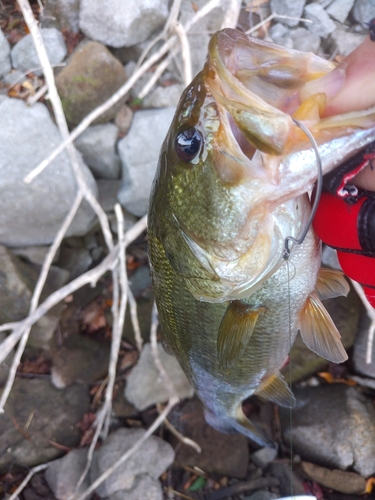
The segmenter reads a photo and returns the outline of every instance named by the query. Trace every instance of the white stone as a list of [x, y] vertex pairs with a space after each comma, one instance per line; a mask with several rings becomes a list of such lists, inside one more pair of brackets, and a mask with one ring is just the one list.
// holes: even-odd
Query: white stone
[[334, 22], [329, 16], [322, 6], [316, 3], [311, 3], [305, 7], [303, 17], [312, 21], [312, 23], [305, 23], [305, 27], [310, 31], [315, 34], [325, 38], [329, 35], [336, 29], [336, 25]]
[[154, 479], [147, 475], [143, 475], [136, 482], [134, 486], [131, 490], [120, 490], [116, 492], [107, 499], [109, 500], [163, 500], [163, 494], [162, 487], [160, 481]]
[[8, 41], [4, 35], [1, 29], [0, 30], [0, 78], [6, 75], [11, 71], [10, 52], [10, 46]]
[[288, 26], [295, 26], [299, 24], [299, 20], [298, 19], [302, 17], [302, 13], [306, 2], [306, 0], [271, 0], [270, 4], [271, 10], [273, 14], [278, 14], [288, 16], [296, 19], [276, 18], [277, 22], [279, 22]]
[[327, 7], [326, 11], [332, 18], [341, 23], [345, 22], [354, 4], [354, 0], [335, 0]]
[[[74, 449], [63, 457], [52, 462], [46, 470], [45, 475], [45, 479], [52, 490], [55, 497], [59, 500], [67, 500], [75, 491], [76, 486], [81, 475], [85, 468], [87, 459], [87, 448], [81, 448], [79, 449]], [[90, 484], [87, 476], [79, 489], [79, 493], [81, 493], [88, 488]]]

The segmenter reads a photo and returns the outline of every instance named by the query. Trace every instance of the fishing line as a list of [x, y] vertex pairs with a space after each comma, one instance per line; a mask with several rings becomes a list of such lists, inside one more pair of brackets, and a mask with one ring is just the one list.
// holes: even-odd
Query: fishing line
[[298, 239], [291, 236], [285, 237], [285, 244], [283, 257], [286, 261], [289, 258], [291, 250], [289, 248], [289, 241], [299, 245], [303, 242], [312, 224], [315, 214], [317, 210], [321, 195], [323, 184], [323, 176], [322, 165], [318, 147], [317, 143], [314, 137], [311, 133], [302, 123], [297, 120], [292, 118], [293, 122], [305, 133], [311, 143], [316, 156], [317, 168], [318, 173], [316, 185], [316, 192], [310, 215], [307, 223], [302, 233]]

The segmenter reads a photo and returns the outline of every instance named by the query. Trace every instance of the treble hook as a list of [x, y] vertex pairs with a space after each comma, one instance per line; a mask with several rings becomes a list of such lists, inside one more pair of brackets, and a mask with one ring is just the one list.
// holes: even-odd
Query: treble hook
[[317, 143], [315, 139], [311, 133], [302, 123], [297, 120], [292, 118], [294, 122], [306, 135], [310, 141], [315, 153], [316, 157], [318, 174], [317, 178], [316, 189], [316, 193], [312, 208], [311, 213], [305, 228], [299, 238], [297, 239], [291, 236], [285, 237], [285, 244], [283, 257], [286, 261], [289, 258], [291, 250], [289, 248], [289, 241], [299, 245], [303, 242], [312, 224], [315, 214], [317, 210], [321, 195], [323, 184], [323, 176], [322, 165]]

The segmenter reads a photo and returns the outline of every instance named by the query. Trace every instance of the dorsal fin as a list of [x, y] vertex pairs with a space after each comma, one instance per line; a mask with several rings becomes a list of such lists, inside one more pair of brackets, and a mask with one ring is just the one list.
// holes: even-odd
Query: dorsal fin
[[313, 293], [306, 302], [304, 307], [300, 315], [300, 330], [302, 338], [306, 345], [314, 352], [332, 362], [339, 363], [345, 361], [348, 357], [344, 348], [341, 342], [341, 337], [329, 314], [321, 302], [317, 295]]
[[286, 407], [294, 407], [296, 403], [295, 397], [294, 396], [280, 372], [277, 371], [276, 373], [264, 379], [261, 383], [259, 387], [255, 392], [256, 395], [267, 400], [272, 401], [281, 406]]
[[320, 269], [316, 285], [316, 293], [321, 300], [323, 300], [340, 296], [347, 296], [350, 289], [348, 282], [345, 280], [343, 272], [327, 268], [320, 268]]
[[239, 359], [246, 347], [252, 334], [259, 314], [266, 309], [262, 307], [255, 309], [239, 300], [235, 300], [230, 302], [224, 315], [219, 328], [217, 342], [218, 355], [219, 363], [222, 368], [229, 368]]

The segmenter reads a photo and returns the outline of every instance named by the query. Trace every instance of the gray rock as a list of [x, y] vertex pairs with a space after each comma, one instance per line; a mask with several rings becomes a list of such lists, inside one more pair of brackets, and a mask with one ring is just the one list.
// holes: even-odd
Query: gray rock
[[55, 27], [59, 29], [67, 29], [77, 34], [79, 30], [79, 0], [47, 0], [41, 13], [40, 20], [43, 28]]
[[277, 21], [288, 26], [295, 26], [299, 24], [298, 18], [302, 17], [302, 13], [306, 2], [306, 0], [271, 0], [270, 5], [272, 13], [275, 13], [288, 16], [297, 18], [296, 20], [278, 18]]
[[333, 269], [342, 270], [338, 260], [337, 253], [337, 251], [331, 247], [327, 246], [329, 245], [325, 245], [323, 246], [322, 255], [322, 264]]
[[[55, 497], [59, 500], [67, 500], [74, 492], [79, 479], [86, 465], [87, 457], [87, 449], [83, 448], [70, 451], [63, 457], [52, 462], [46, 470], [45, 473], [45, 479], [52, 490]], [[81, 493], [90, 486], [88, 477], [87, 475], [79, 489], [79, 493]]]
[[293, 390], [297, 401], [292, 417], [293, 425], [290, 431], [290, 417], [289, 410], [279, 408], [284, 439], [288, 442], [292, 438], [294, 451], [300, 454], [303, 459], [333, 468], [344, 469], [351, 467], [363, 477], [367, 477], [375, 472], [375, 412], [371, 401], [354, 388], [338, 384], [318, 387], [308, 387]]
[[98, 200], [104, 211], [108, 213], [114, 211], [114, 205], [118, 202], [117, 198], [117, 194], [119, 189], [121, 185], [121, 180], [113, 179], [107, 180], [109, 179], [98, 179], [97, 182], [99, 194], [98, 196]]
[[262, 448], [251, 454], [251, 459], [258, 467], [265, 468], [273, 461], [277, 458], [278, 453], [278, 449], [268, 448]]
[[[137, 409], [141, 411], [156, 403], [162, 403], [168, 400], [170, 395], [154, 363], [151, 348], [151, 344], [145, 344], [140, 355], [139, 361], [128, 377], [125, 392], [125, 396]], [[194, 392], [192, 387], [182, 370], [176, 358], [171, 355], [166, 353], [159, 343], [158, 346], [158, 351], [161, 363], [169, 376], [180, 399], [192, 397]]]
[[375, 380], [375, 343], [373, 343], [372, 348], [371, 356], [372, 362], [367, 364], [366, 360], [367, 350], [367, 346], [370, 324], [371, 326], [371, 322], [366, 313], [362, 309], [362, 313], [360, 317], [359, 325], [357, 335], [355, 339], [352, 360], [354, 367], [355, 371], [360, 374], [369, 377], [373, 377]]
[[21, 72], [17, 70], [13, 70], [5, 76], [3, 80], [4, 83], [10, 88], [12, 88], [15, 84], [23, 82], [24, 80], [28, 80], [24, 73]]
[[142, 110], [135, 113], [131, 128], [127, 136], [120, 140], [118, 146], [119, 154], [121, 159], [123, 172], [121, 189], [118, 194], [118, 198], [122, 206], [131, 213], [140, 217], [146, 213], [148, 206], [151, 186], [156, 169], [161, 145], [168, 130], [176, 108], [166, 108], [158, 110]]
[[134, 296], [136, 297], [141, 296], [145, 289], [151, 289], [152, 284], [151, 281], [150, 270], [148, 266], [141, 266], [132, 274], [129, 280], [130, 287]]
[[113, 179], [118, 179], [120, 174], [120, 161], [115, 149], [118, 133], [118, 129], [116, 125], [112, 123], [106, 123], [108, 124], [96, 125], [89, 127], [79, 136], [75, 142], [77, 149], [82, 153], [83, 159], [90, 169], [96, 178]]
[[109, 500], [163, 500], [163, 493], [161, 484], [158, 480], [154, 479], [147, 475], [142, 475], [135, 481], [134, 486], [131, 490], [120, 490], [116, 492], [107, 499]]
[[[77, 426], [84, 414], [89, 410], [90, 400], [87, 388], [82, 385], [75, 385], [61, 391], [54, 388], [47, 380], [17, 378], [5, 407], [5, 413], [0, 416], [0, 449], [4, 451], [0, 456], [0, 471], [8, 470], [9, 466], [15, 466], [30, 467], [60, 457], [64, 452], [50, 442], [52, 441], [68, 447], [77, 447], [80, 440], [80, 432]], [[30, 420], [30, 424], [25, 431], [29, 438], [22, 434], [14, 424], [14, 420], [22, 426]]]
[[184, 89], [184, 85], [180, 84], [176, 84], [165, 87], [157, 86], [154, 90], [143, 99], [142, 104], [143, 107], [157, 108], [161, 108], [176, 107], [180, 99], [182, 93]]
[[290, 28], [287, 27], [279, 22], [270, 27], [269, 34], [271, 37], [273, 42], [286, 48], [293, 48], [294, 43], [290, 36]]
[[332, 51], [336, 51], [341, 56], [345, 57], [349, 54], [363, 42], [367, 35], [362, 35], [348, 32], [338, 27], [330, 36], [330, 45]]
[[81, 0], [80, 7], [80, 28], [85, 35], [92, 39], [113, 47], [131, 46], [147, 40], [153, 32], [163, 25], [167, 18], [168, 14], [168, 0], [127, 0], [126, 7], [121, 5], [115, 0], [111, 0], [104, 3], [100, 0]]
[[354, 4], [354, 0], [334, 0], [328, 7], [326, 10], [330, 17], [341, 23], [345, 22]]
[[[12, 251], [15, 255], [19, 256], [28, 261], [35, 264], [42, 265], [45, 259], [50, 247], [48, 246], [28, 246], [26, 247], [12, 247]], [[53, 260], [53, 264], [57, 262], [59, 254], [59, 250], [55, 255]]]
[[[170, 444], [155, 436], [151, 436], [130, 458], [117, 468], [115, 472], [96, 489], [96, 492], [101, 498], [109, 496], [120, 490], [128, 490], [136, 487], [136, 478], [147, 473], [151, 478], [156, 479], [170, 466], [174, 458], [174, 451]], [[145, 433], [145, 429], [132, 429], [122, 428], [110, 434], [99, 450], [95, 451], [90, 476], [92, 482], [108, 468], [119, 460], [121, 456], [133, 446]]]
[[108, 370], [109, 354], [110, 349], [108, 345], [100, 343], [89, 337], [81, 335], [71, 335], [56, 352], [53, 357], [51, 375], [51, 380], [55, 387], [60, 389], [70, 385], [77, 381], [87, 384], [91, 384], [106, 375]]
[[322, 6], [316, 3], [312, 3], [306, 6], [303, 15], [303, 17], [312, 21], [312, 23], [305, 23], [305, 25], [308, 30], [316, 35], [326, 38], [329, 35], [336, 29], [336, 25], [332, 19], [329, 16]]
[[[44, 245], [52, 242], [66, 215], [70, 209], [76, 194], [77, 184], [66, 152], [61, 153], [31, 184], [26, 184], [22, 179], [61, 143], [61, 137], [45, 105], [38, 103], [29, 108], [25, 102], [17, 99], [7, 99], [0, 104], [0, 242], [8, 246]], [[67, 232], [67, 236], [85, 234], [91, 226], [95, 217], [93, 211], [85, 201], [81, 206]], [[96, 184], [89, 169], [81, 161], [83, 174], [90, 189], [96, 194]]]
[[[41, 66], [32, 38], [31, 33], [23, 38], [12, 48], [11, 53], [12, 64], [13, 68], [17, 69], [23, 72], [29, 72], [31, 71], [38, 75], [42, 75]], [[46, 28], [41, 30], [43, 40], [47, 53], [49, 59], [52, 66], [56, 65], [63, 61], [67, 54], [67, 50], [63, 36], [56, 28]]]
[[[251, 495], [244, 498], [244, 500], [274, 500], [278, 498], [278, 495], [274, 493], [270, 492], [266, 490], [259, 490]], [[311, 499], [312, 500], [312, 496]]]
[[353, 15], [356, 21], [364, 27], [369, 21], [375, 17], [375, 0], [356, 0], [353, 11]]
[[10, 52], [10, 46], [8, 41], [4, 35], [1, 29], [0, 30], [0, 78], [6, 75], [11, 71]]
[[115, 118], [115, 124], [118, 128], [119, 132], [119, 134], [124, 135], [126, 135], [130, 129], [133, 117], [133, 111], [129, 106], [125, 105], [123, 105], [119, 110], [116, 115]]
[[294, 471], [291, 467], [289, 459], [281, 459], [283, 460], [278, 460], [271, 463], [268, 470], [272, 476], [279, 480], [279, 484], [278, 488], [281, 496], [283, 497], [289, 495], [296, 495], [296, 500], [298, 497], [298, 495], [304, 495], [305, 491], [302, 480], [300, 478]]
[[85, 248], [71, 248], [67, 246], [63, 246], [60, 250], [59, 265], [60, 267], [69, 271], [70, 275], [70, 281], [76, 278], [88, 270], [93, 262], [90, 252]]
[[311, 32], [304, 28], [297, 28], [290, 31], [290, 36], [293, 41], [293, 48], [300, 51], [317, 53], [320, 47], [320, 43], [321, 41], [319, 35]]
[[[59, 74], [55, 80], [67, 119], [72, 124], [77, 124], [94, 109], [105, 101], [124, 84], [127, 78], [126, 73], [122, 65], [105, 46], [96, 42], [87, 42], [79, 47], [70, 58], [68, 64]], [[94, 123], [105, 123], [113, 119], [117, 112], [122, 107], [125, 97], [96, 119]]]

